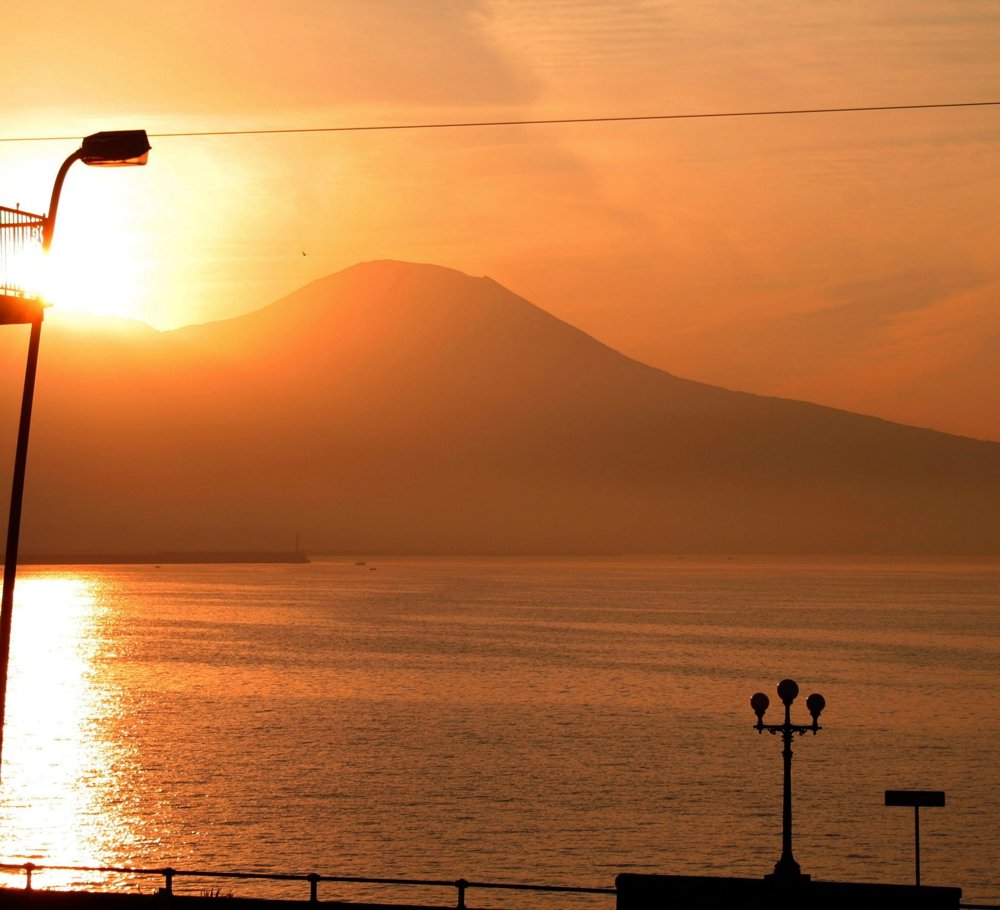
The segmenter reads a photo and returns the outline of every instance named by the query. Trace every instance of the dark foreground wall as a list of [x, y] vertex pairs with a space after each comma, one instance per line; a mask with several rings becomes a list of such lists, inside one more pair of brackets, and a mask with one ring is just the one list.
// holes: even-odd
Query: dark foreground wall
[[784, 883], [762, 878], [750, 879], [719, 877], [621, 874], [616, 878], [618, 910], [685, 910], [692, 907], [701, 910], [840, 910], [958, 910], [961, 897], [961, 888], [954, 888], [902, 885], [847, 883], [806, 880], [794, 883]]

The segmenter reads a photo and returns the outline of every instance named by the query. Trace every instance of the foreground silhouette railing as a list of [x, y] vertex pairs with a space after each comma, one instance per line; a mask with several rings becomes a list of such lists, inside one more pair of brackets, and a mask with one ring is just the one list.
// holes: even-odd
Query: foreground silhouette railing
[[[467, 891], [473, 889], [482, 890], [602, 895], [617, 896], [616, 888], [583, 887], [518, 883], [482, 882], [459, 879], [454, 880], [324, 875], [316, 873], [266, 873], [208, 870], [183, 870], [170, 867], [148, 868], [125, 866], [83, 866], [38, 864], [27, 862], [18, 864], [0, 863], [0, 872], [22, 872], [25, 877], [24, 890], [33, 891], [33, 873], [46, 871], [77, 872], [157, 877], [163, 879], [163, 887], [158, 889], [157, 894], [163, 896], [173, 896], [174, 878], [203, 879], [260, 880], [282, 882], [297, 881], [309, 884], [309, 902], [319, 902], [318, 888], [321, 882], [426, 888], [456, 889], [456, 910], [468, 910], [465, 900]], [[961, 902], [958, 906], [962, 910], [1000, 910], [1000, 904], [974, 903]], [[359, 904], [364, 902], [346, 900], [343, 902]], [[376, 902], [391, 905], [392, 902]]]
[[[297, 881], [309, 884], [309, 902], [319, 901], [319, 884], [323, 882], [333, 883], [456, 889], [456, 910], [466, 910], [465, 895], [469, 889], [508, 891], [589, 894], [615, 896], [616, 888], [581, 887], [517, 883], [482, 882], [459, 879], [452, 880], [323, 875], [316, 873], [268, 873], [204, 870], [185, 870], [168, 867], [158, 868], [143, 868], [124, 866], [105, 866], [99, 867], [37, 864], [29, 862], [20, 864], [0, 863], [0, 871], [23, 872], [25, 876], [25, 890], [33, 890], [33, 873], [47, 871], [62, 871], [159, 877], [165, 882], [159, 890], [160, 895], [172, 895], [175, 878], [203, 879], [262, 880], [282, 882]], [[983, 910], [1000, 910], [1000, 908], [983, 908]]]

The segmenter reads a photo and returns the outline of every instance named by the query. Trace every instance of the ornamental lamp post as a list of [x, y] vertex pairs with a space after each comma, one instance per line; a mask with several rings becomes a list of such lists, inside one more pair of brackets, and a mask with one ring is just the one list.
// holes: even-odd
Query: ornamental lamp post
[[44, 256], [50, 250], [63, 182], [71, 165], [79, 160], [90, 166], [111, 167], [145, 165], [151, 148], [145, 130], [99, 132], [83, 139], [80, 147], [65, 160], [56, 175], [48, 215], [34, 215], [17, 208], [0, 207], [0, 325], [30, 324], [30, 332], [14, 465], [0, 609], [0, 766], [1, 770], [13, 601], [29, 432], [41, 329], [46, 303], [36, 287], [32, 287], [18, 269], [25, 259], [39, 252]]
[[781, 733], [784, 747], [782, 752], [783, 760], [782, 851], [772, 873], [766, 877], [781, 880], [808, 880], [809, 876], [802, 873], [792, 854], [791, 764], [792, 754], [791, 743], [794, 735], [803, 735], [808, 732], [817, 733], [821, 728], [818, 723], [819, 717], [826, 704], [822, 694], [811, 694], [807, 699], [806, 704], [812, 718], [812, 723], [808, 725], [799, 725], [791, 723], [790, 708], [800, 691], [797, 683], [790, 679], [784, 679], [777, 685], [777, 693], [785, 708], [784, 721], [780, 724], [765, 724], [762, 720], [770, 702], [766, 694], [759, 692], [751, 696], [750, 703], [758, 719], [754, 727], [759, 733], [766, 731], [773, 735]]

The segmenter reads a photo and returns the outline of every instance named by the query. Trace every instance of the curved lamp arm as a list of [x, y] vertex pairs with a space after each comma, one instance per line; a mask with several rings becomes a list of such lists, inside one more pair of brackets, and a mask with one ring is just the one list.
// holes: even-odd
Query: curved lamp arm
[[77, 150], [64, 161], [57, 173], [53, 187], [48, 213], [45, 217], [42, 233], [42, 247], [45, 254], [49, 252], [54, 232], [55, 222], [63, 184], [67, 173], [72, 164], [82, 158], [83, 152], [82, 148]]

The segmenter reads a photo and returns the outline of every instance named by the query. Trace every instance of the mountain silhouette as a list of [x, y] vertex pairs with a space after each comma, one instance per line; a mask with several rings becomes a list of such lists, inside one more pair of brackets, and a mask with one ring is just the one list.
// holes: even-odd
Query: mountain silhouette
[[[730, 391], [680, 378], [627, 358], [493, 282], [436, 266], [384, 261], [360, 264], [310, 284], [266, 308], [234, 319], [161, 333], [137, 324], [98, 320], [87, 330], [51, 319], [43, 334], [22, 533], [22, 553], [289, 549], [297, 533], [310, 552], [513, 553], [658, 552], [997, 554], [1000, 550], [1000, 446], [805, 403]], [[0, 337], [6, 384], [0, 400], [0, 468], [8, 478], [23, 355], [14, 329]]]

